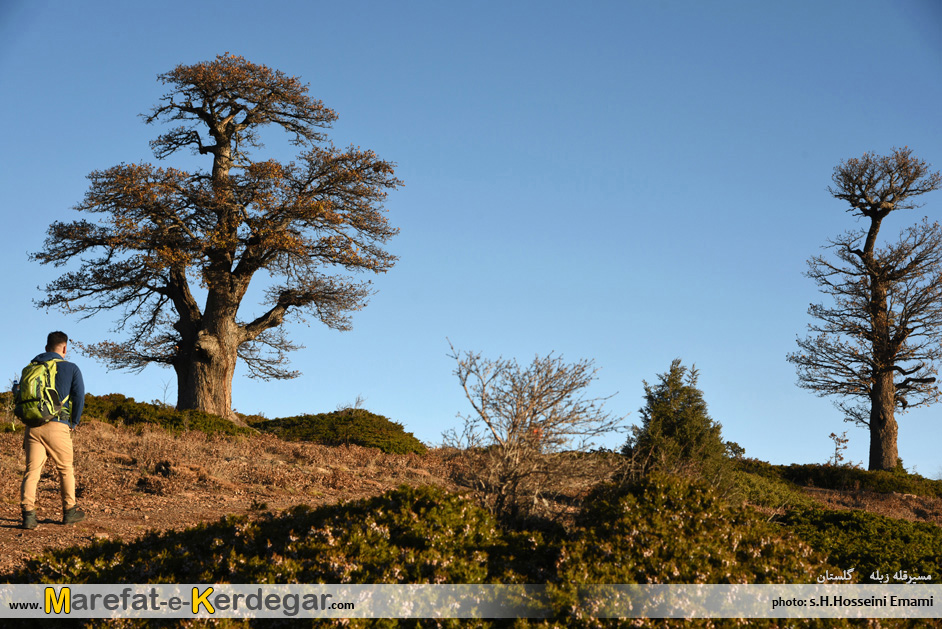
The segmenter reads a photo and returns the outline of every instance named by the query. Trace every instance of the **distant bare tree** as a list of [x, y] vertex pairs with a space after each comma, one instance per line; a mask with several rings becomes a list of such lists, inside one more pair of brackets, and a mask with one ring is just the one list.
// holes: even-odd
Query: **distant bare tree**
[[833, 296], [833, 305], [812, 304], [808, 312], [817, 320], [808, 327], [814, 335], [798, 341], [799, 351], [787, 356], [796, 367], [800, 386], [822, 394], [840, 398], [836, 405], [846, 414], [845, 419], [868, 427], [871, 435], [869, 461], [870, 470], [895, 468], [898, 460], [896, 408], [904, 410], [936, 402], [939, 396], [936, 380], [938, 362], [942, 359], [942, 228], [925, 220], [902, 231], [898, 241], [879, 248], [876, 243], [884, 219], [894, 211], [919, 207], [912, 198], [939, 189], [942, 178], [904, 147], [885, 157], [869, 153], [858, 159], [850, 159], [835, 168], [831, 195], [848, 203], [850, 213], [870, 221], [867, 229], [848, 231], [828, 242], [836, 260], [818, 256], [810, 258], [808, 274], [826, 294]]
[[457, 361], [455, 372], [474, 413], [463, 417], [464, 423], [462, 434], [452, 430], [445, 434], [446, 445], [453, 445], [479, 454], [470, 471], [471, 480], [497, 515], [513, 519], [532, 513], [562, 488], [572, 491], [601, 481], [622, 458], [618, 456], [590, 458], [582, 455], [597, 445], [595, 439], [619, 430], [625, 417], [614, 417], [603, 409], [608, 398], [585, 398], [584, 391], [596, 377], [597, 369], [590, 359], [567, 364], [560, 356], [535, 357], [529, 367], [521, 368], [514, 359], [485, 359], [478, 353], [458, 353], [452, 345], [452, 357]]

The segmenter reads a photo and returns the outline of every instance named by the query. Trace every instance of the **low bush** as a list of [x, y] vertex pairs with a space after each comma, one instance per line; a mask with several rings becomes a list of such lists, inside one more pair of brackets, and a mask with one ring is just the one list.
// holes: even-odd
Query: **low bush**
[[102, 396], [86, 394], [84, 415], [105, 422], [118, 425], [129, 425], [150, 424], [173, 432], [198, 431], [208, 434], [227, 434], [234, 435], [255, 433], [253, 429], [237, 425], [227, 419], [205, 412], [194, 410], [179, 411], [172, 407], [156, 403], [141, 403], [121, 394], [114, 393]]
[[785, 515], [782, 522], [796, 535], [827, 556], [828, 562], [842, 570], [854, 569], [856, 583], [873, 583], [868, 576], [878, 570], [884, 575], [892, 575], [903, 569], [911, 576], [932, 575], [932, 583], [937, 583], [942, 571], [942, 527], [929, 523], [909, 522], [863, 511], [836, 511], [812, 508], [793, 510]]
[[798, 486], [781, 478], [755, 474], [737, 470], [733, 474], [733, 480], [735, 489], [734, 494], [748, 503], [755, 506], [776, 509], [786, 509], [796, 507], [811, 507], [814, 503], [814, 499], [802, 492]]
[[907, 473], [902, 467], [892, 471], [869, 471], [846, 465], [816, 464], [807, 464], [775, 465], [755, 459], [747, 458], [736, 462], [737, 470], [751, 475], [771, 479], [786, 481], [794, 486], [802, 486], [841, 491], [860, 490], [881, 493], [904, 493], [942, 498], [942, 480], [931, 480], [914, 473]]
[[535, 542], [517, 536], [509, 539], [522, 547], [513, 549], [489, 513], [467, 498], [429, 487], [403, 487], [373, 498], [313, 509], [301, 505], [279, 515], [266, 514], [255, 520], [240, 515], [180, 532], [155, 533], [128, 544], [110, 540], [94, 542], [91, 546], [54, 551], [28, 561], [25, 568], [10, 580], [16, 583], [339, 583], [458, 583], [527, 582], [514, 570], [528, 563], [517, 559], [532, 556]]
[[265, 432], [271, 433], [286, 441], [305, 441], [328, 445], [355, 445], [378, 448], [386, 453], [399, 454], [417, 453], [424, 454], [427, 450], [426, 446], [410, 433], [404, 431], [403, 425], [380, 415], [361, 409], [352, 408], [322, 414], [306, 415], [268, 420], [263, 419], [251, 421], [251, 426]]
[[[548, 590], [555, 610], [571, 610], [562, 621], [552, 626], [586, 627], [629, 626], [662, 627], [703, 627], [738, 626], [742, 621], [706, 619], [668, 620], [626, 620], [609, 625], [594, 619], [592, 615], [612, 604], [611, 594], [599, 597], [593, 608], [593, 597], [579, 599], [578, 593], [585, 584], [765, 584], [780, 583], [811, 584], [824, 571], [818, 555], [811, 547], [770, 524], [752, 509], [726, 502], [717, 489], [704, 481], [653, 474], [638, 482], [623, 486], [609, 484], [598, 487], [587, 498], [574, 530], [561, 550], [557, 573]], [[841, 620], [797, 622], [788, 626], [846, 626]], [[774, 620], [751, 619], [749, 626], [772, 627], [781, 626]]]
[[595, 489], [586, 499], [584, 508], [577, 518], [573, 541], [566, 546], [567, 560], [559, 575], [564, 581], [578, 583], [813, 583], [820, 564], [809, 546], [778, 531], [753, 509], [736, 505], [723, 499], [715, 488], [705, 482], [656, 474], [627, 485], [604, 484]]
[[777, 466], [762, 460], [751, 458], [742, 458], [736, 461], [735, 466], [736, 470], [750, 474], [767, 478], [781, 479], [781, 470], [782, 466]]
[[134, 404], [134, 399], [121, 394], [113, 393], [99, 396], [86, 393], [83, 414], [86, 416], [97, 419], [100, 421], [109, 422], [109, 418], [117, 406], [130, 402]]
[[13, 412], [14, 405], [12, 392], [0, 392], [0, 433], [14, 432], [23, 425], [21, 424], [17, 425]]
[[111, 540], [99, 541], [88, 547], [56, 550], [31, 560], [10, 582], [140, 583], [167, 582], [272, 583], [301, 582], [356, 583], [485, 583], [489, 582], [624, 583], [807, 583], [820, 572], [810, 547], [780, 533], [751, 510], [730, 505], [704, 484], [659, 475], [629, 486], [603, 485], [591, 493], [572, 533], [508, 532], [472, 500], [437, 488], [401, 488], [373, 498], [312, 509], [302, 505], [279, 515], [266, 514], [259, 518], [232, 517], [184, 531], [152, 534], [129, 544]]
[[942, 499], [942, 481], [927, 479], [917, 474], [910, 474], [901, 469], [890, 471], [869, 471], [847, 466], [801, 464], [793, 464], [786, 467], [781, 467], [781, 477], [797, 484], [835, 490], [860, 490], [887, 493], [895, 492], [938, 497]]

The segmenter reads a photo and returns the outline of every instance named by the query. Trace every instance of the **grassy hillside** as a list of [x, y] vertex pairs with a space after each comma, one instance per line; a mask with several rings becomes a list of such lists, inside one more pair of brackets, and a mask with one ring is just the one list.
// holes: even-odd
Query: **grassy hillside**
[[[89, 403], [89, 421], [75, 436], [80, 499], [90, 518], [76, 527], [58, 527], [57, 481], [45, 474], [40, 487], [41, 527], [26, 534], [18, 528], [18, 487], [23, 457], [3, 457], [0, 473], [6, 526], [0, 527], [0, 580], [11, 583], [201, 582], [206, 583], [542, 583], [550, 585], [558, 615], [555, 625], [592, 626], [588, 620], [569, 616], [576, 583], [813, 583], [821, 573], [853, 567], [860, 583], [875, 569], [939, 576], [942, 572], [942, 482], [904, 473], [869, 472], [836, 466], [777, 466], [749, 459], [736, 461], [734, 489], [721, 492], [695, 479], [656, 475], [638, 481], [601, 483], [589, 493], [560, 492], [557, 519], [502, 522], [482, 506], [467, 476], [466, 452], [424, 448], [404, 454], [351, 444], [360, 436], [348, 433], [343, 446], [296, 440], [320, 425], [328, 431], [330, 414], [272, 421], [271, 433], [251, 429], [213, 429], [218, 418], [189, 416], [186, 421], [165, 408], [114, 396]], [[411, 437], [398, 423], [370, 414], [368, 426], [392, 430], [396, 441]], [[17, 453], [20, 431], [0, 433], [0, 449]], [[584, 456], [611, 459], [613, 452]]]

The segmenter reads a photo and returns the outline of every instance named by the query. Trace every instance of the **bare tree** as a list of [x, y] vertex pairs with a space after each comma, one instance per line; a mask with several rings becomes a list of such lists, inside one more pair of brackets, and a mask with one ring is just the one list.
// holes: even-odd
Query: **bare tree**
[[521, 368], [514, 359], [485, 359], [478, 353], [458, 353], [452, 345], [452, 356], [456, 361], [455, 373], [474, 412], [463, 417], [463, 433], [446, 432], [446, 443], [478, 454], [469, 473], [472, 481], [497, 515], [512, 519], [532, 513], [562, 491], [577, 491], [602, 480], [613, 471], [619, 456], [589, 458], [582, 455], [597, 445], [596, 440], [620, 429], [624, 417], [615, 417], [603, 409], [608, 398], [586, 398], [583, 392], [596, 377], [597, 369], [590, 359], [567, 364], [560, 356], [537, 356], [529, 366]]
[[896, 408], [904, 410], [936, 402], [940, 394], [935, 381], [942, 353], [942, 228], [925, 220], [902, 231], [898, 241], [878, 248], [878, 235], [884, 219], [894, 211], [919, 207], [911, 199], [940, 188], [942, 177], [904, 147], [885, 157], [869, 153], [858, 159], [846, 160], [834, 169], [832, 195], [850, 204], [849, 212], [870, 221], [867, 229], [846, 232], [828, 243], [834, 257], [815, 256], [809, 259], [807, 276], [814, 280], [825, 294], [833, 296], [833, 305], [812, 304], [808, 312], [818, 321], [808, 326], [813, 335], [798, 341], [799, 351], [787, 356], [796, 367], [800, 386], [821, 394], [838, 396], [836, 404], [845, 414], [845, 419], [869, 427], [870, 434], [869, 469], [894, 469], [898, 461]]
[[[236, 362], [241, 359], [255, 378], [290, 378], [299, 374], [285, 369], [286, 353], [296, 348], [280, 326], [292, 317], [312, 316], [335, 330], [350, 328], [349, 312], [363, 308], [371, 291], [368, 284], [327, 270], [386, 272], [397, 260], [380, 246], [399, 231], [388, 224], [381, 205], [388, 191], [402, 184], [393, 174], [393, 166], [366, 149], [334, 149], [321, 131], [335, 120], [337, 114], [309, 96], [301, 80], [228, 54], [208, 62], [180, 66], [158, 78], [171, 88], [145, 121], [178, 124], [150, 143], [158, 160], [184, 150], [210, 159], [209, 169], [191, 173], [147, 164], [124, 164], [90, 174], [91, 187], [76, 210], [104, 217], [98, 223], [85, 220], [52, 223], [43, 249], [31, 258], [58, 267], [77, 260], [81, 268], [64, 274], [47, 286], [40, 307], [55, 307], [87, 317], [106, 311], [118, 313], [117, 331], [125, 331], [127, 339], [90, 344], [86, 350], [114, 368], [138, 371], [152, 363], [173, 367], [177, 377], [177, 408], [201, 410], [232, 418], [231, 391]], [[270, 126], [287, 132], [295, 145], [303, 149], [295, 163], [251, 159], [250, 149], [261, 148], [259, 131]], [[246, 319], [243, 298], [256, 274], [267, 284], [266, 298], [258, 312]]]

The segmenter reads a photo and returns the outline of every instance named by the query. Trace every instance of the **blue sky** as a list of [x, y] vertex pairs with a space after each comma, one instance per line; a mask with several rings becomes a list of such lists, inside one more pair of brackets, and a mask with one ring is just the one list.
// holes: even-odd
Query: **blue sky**
[[[47, 331], [60, 328], [82, 342], [110, 338], [113, 321], [106, 317], [80, 322], [64, 313], [37, 311], [32, 303], [57, 271], [28, 261], [54, 220], [76, 220], [89, 172], [125, 162], [155, 161], [147, 143], [160, 132], [140, 119], [164, 92], [156, 75], [228, 51], [299, 77], [340, 117], [330, 134], [337, 146], [360, 145], [395, 163], [405, 186], [391, 194], [385, 208], [401, 232], [389, 246], [401, 259], [390, 273], [373, 278], [378, 292], [347, 333], [335, 332], [315, 323], [290, 325], [291, 338], [307, 347], [291, 356], [300, 379], [266, 383], [237, 375], [232, 393], [236, 410], [273, 417], [329, 411], [362, 395], [367, 408], [401, 422], [421, 440], [434, 444], [467, 411], [447, 346], [526, 361], [553, 351], [571, 360], [591, 357], [601, 369], [591, 394], [615, 395], [608, 408], [638, 423], [644, 380], [652, 382], [678, 357], [696, 366], [711, 414], [748, 455], [776, 463], [823, 462], [834, 452], [829, 433], [849, 431], [849, 459], [866, 463], [869, 435], [844, 421], [831, 403], [799, 388], [785, 356], [805, 332], [808, 304], [823, 299], [804, 273], [805, 261], [833, 236], [859, 225], [827, 191], [832, 170], [843, 159], [909, 145], [917, 156], [942, 169], [942, 5], [932, 0], [803, 2], [277, 2], [6, 2], [0, 3], [0, 115], [6, 122], [0, 152], [5, 226], [0, 253], [5, 275], [0, 323], [8, 333], [0, 365], [10, 378], [41, 349]], [[120, 392], [140, 400], [175, 399], [175, 374], [152, 366], [139, 375], [115, 372], [78, 355], [90, 393]], [[900, 455], [908, 468], [932, 477], [942, 473], [938, 449], [942, 407], [929, 407], [900, 416]], [[942, 217], [942, 193], [933, 193], [919, 211], [893, 216], [883, 230], [890, 236], [924, 216]], [[284, 137], [270, 135], [258, 156], [288, 161], [295, 155]], [[194, 160], [171, 158], [166, 164], [193, 168]]]

